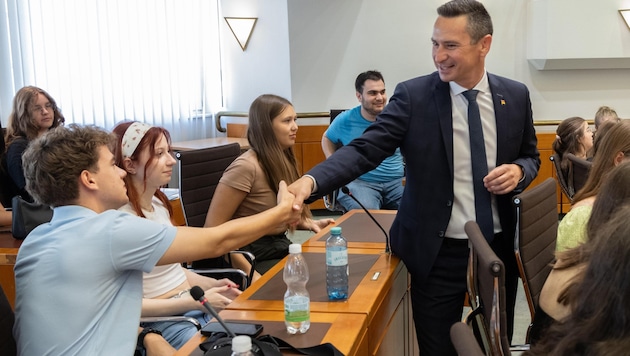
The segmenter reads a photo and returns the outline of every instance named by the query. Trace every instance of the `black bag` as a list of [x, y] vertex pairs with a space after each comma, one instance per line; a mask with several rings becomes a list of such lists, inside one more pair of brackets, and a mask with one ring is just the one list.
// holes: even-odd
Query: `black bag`
[[21, 196], [14, 196], [12, 199], [12, 234], [14, 238], [22, 240], [36, 227], [51, 220], [54, 212], [50, 206], [25, 201]]
[[[251, 338], [253, 355], [260, 356], [282, 356], [281, 349], [288, 350], [298, 354], [316, 356], [344, 356], [334, 345], [327, 343], [305, 348], [297, 348], [291, 345], [287, 342], [281, 339], [268, 335], [263, 335], [256, 338]], [[205, 352], [203, 356], [231, 356], [231, 346], [232, 338], [228, 337], [226, 333], [220, 332], [211, 336], [199, 346]]]

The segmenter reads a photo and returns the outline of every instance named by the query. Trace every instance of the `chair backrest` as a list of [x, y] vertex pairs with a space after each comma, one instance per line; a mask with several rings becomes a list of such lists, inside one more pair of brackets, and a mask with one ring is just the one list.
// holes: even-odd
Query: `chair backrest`
[[572, 187], [569, 186], [568, 182], [570, 178], [568, 175], [573, 172], [567, 172], [567, 174], [563, 173], [561, 166], [561, 160], [560, 156], [556, 153], [549, 157], [553, 164], [556, 174], [557, 179], [560, 186], [565, 195], [569, 198], [570, 202], [572, 202], [575, 192]]
[[14, 322], [14, 312], [1, 286], [0, 289], [0, 350], [2, 351], [2, 355], [11, 356], [17, 355], [16, 343], [12, 333]]
[[234, 160], [240, 153], [240, 147], [238, 143], [234, 143], [226, 145], [196, 150], [184, 151], [180, 151], [175, 154], [178, 160], [180, 198], [187, 226], [201, 227], [204, 225], [207, 213], [210, 203], [219, 181], [224, 171]]
[[[533, 321], [540, 293], [555, 260], [555, 249], [557, 237], [558, 222], [556, 184], [553, 178], [548, 178], [538, 185], [514, 197], [513, 201], [517, 212], [517, 223], [514, 246], [517, 264], [520, 276], [522, 280], [526, 298], [530, 312], [531, 320]], [[529, 343], [530, 324], [525, 341]]]
[[585, 184], [591, 169], [592, 162], [586, 160], [578, 157], [570, 153], [567, 153], [567, 158], [571, 163], [572, 172], [571, 177], [572, 178], [568, 183], [569, 187], [573, 189], [574, 192], [578, 192]]
[[451, 340], [453, 344], [458, 355], [463, 356], [485, 356], [477, 341], [472, 330], [466, 323], [458, 322], [453, 324], [450, 330], [450, 334]]
[[[332, 212], [338, 212], [345, 213], [346, 211], [344, 207], [338, 202], [337, 198], [339, 194], [339, 189], [335, 189], [335, 190], [328, 194], [323, 197], [324, 205], [326, 209]], [[342, 112], [346, 111], [346, 109], [330, 109], [330, 123], [332, 123], [335, 118]]]
[[510, 355], [510, 345], [507, 335], [507, 323], [505, 287], [505, 270], [503, 262], [498, 258], [486, 240], [476, 222], [470, 221], [465, 224], [465, 231], [470, 241], [470, 259], [476, 268], [469, 269], [472, 279], [476, 284], [476, 288], [468, 291], [471, 298], [477, 300], [479, 304], [476, 308], [482, 308], [474, 314], [483, 320], [481, 333], [483, 344], [490, 348], [486, 352], [491, 355]]
[[341, 113], [347, 110], [348, 109], [331, 109], [330, 112], [330, 123]]

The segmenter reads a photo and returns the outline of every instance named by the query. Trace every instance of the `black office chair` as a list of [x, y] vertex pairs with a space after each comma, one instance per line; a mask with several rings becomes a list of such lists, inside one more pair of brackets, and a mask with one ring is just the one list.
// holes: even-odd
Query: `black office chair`
[[[187, 226], [203, 227], [211, 200], [220, 179], [226, 169], [240, 153], [240, 147], [238, 143], [196, 150], [175, 152], [178, 160], [180, 200]], [[192, 261], [189, 267], [199, 274], [217, 276], [224, 276], [232, 280], [239, 285], [241, 289], [247, 288], [251, 283], [254, 271], [255, 261], [255, 256], [247, 251], [231, 251], [227, 256], [196, 261]], [[231, 267], [231, 254], [243, 254], [252, 266], [251, 272], [248, 274], [239, 269]]]
[[[564, 173], [561, 167], [561, 161], [560, 157], [556, 152], [548, 158], [552, 161], [557, 181], [560, 186], [563, 193], [569, 199], [569, 203], [572, 203], [573, 195], [574, 197], [575, 192], [572, 187], [570, 189], [568, 182], [569, 177], [568, 176], [568, 172]], [[564, 214], [562, 204], [560, 205], [560, 214]], [[561, 202], [562, 203], [562, 194], [561, 196]]]
[[[328, 194], [323, 196], [323, 201], [326, 209], [332, 212], [341, 212], [342, 214], [346, 212], [346, 209], [338, 202], [337, 198], [339, 194], [340, 189], [336, 189]], [[345, 109], [341, 110], [342, 109], [330, 109], [330, 123], [341, 113], [345, 111]]]
[[470, 243], [470, 253], [468, 275], [468, 292], [473, 310], [466, 318], [466, 323], [471, 325], [474, 321], [478, 322], [472, 327], [479, 326], [480, 344], [486, 350], [486, 354], [495, 356], [511, 355], [511, 351], [524, 351], [529, 349], [529, 345], [510, 345], [507, 334], [507, 320], [505, 286], [505, 268], [503, 262], [498, 258], [481, 232], [479, 227], [475, 221], [470, 221], [465, 224], [465, 230]]
[[[534, 187], [527, 190], [513, 198], [513, 202], [516, 208], [517, 216], [517, 222], [514, 245], [516, 259], [526, 298], [530, 312], [531, 322], [533, 322], [540, 293], [555, 260], [555, 250], [558, 226], [556, 181], [552, 178], [547, 178], [546, 180]], [[530, 322], [526, 336], [526, 343], [530, 343], [529, 336], [532, 325]]]
[[569, 175], [571, 179], [567, 182], [571, 190], [576, 193], [584, 186], [589, 175], [592, 164], [592, 162], [578, 157], [570, 153], [567, 153], [567, 158], [571, 164], [571, 173]]

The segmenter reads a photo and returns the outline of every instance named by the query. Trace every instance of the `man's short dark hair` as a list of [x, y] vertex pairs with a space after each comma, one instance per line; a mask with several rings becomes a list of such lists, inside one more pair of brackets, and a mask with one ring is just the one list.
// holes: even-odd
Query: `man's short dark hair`
[[367, 80], [371, 80], [378, 81], [380, 80], [384, 82], [384, 79], [382, 75], [379, 71], [373, 70], [369, 70], [358, 75], [355, 81], [355, 88], [358, 93], [363, 93], [363, 89], [365, 81]]
[[485, 36], [493, 34], [493, 27], [491, 17], [481, 2], [473, 0], [452, 0], [438, 7], [437, 11], [439, 16], [449, 18], [458, 17], [463, 15], [467, 16], [467, 31], [471, 38], [472, 44], [476, 43]]

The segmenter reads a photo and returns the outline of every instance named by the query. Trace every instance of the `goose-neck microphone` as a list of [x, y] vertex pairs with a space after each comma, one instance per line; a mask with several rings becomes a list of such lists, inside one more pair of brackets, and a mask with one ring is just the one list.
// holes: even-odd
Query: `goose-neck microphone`
[[385, 241], [386, 243], [385, 250], [386, 254], [391, 252], [390, 247], [390, 241], [388, 233], [385, 230], [364, 205], [355, 197], [354, 196], [347, 187], [348, 186], [343, 186], [341, 189], [342, 192], [347, 195], [357, 203], [380, 229], [384, 234], [385, 236]]
[[232, 331], [230, 330], [223, 320], [209, 303], [202, 288], [198, 286], [193, 286], [190, 291], [190, 294], [193, 298], [201, 303], [208, 311], [220, 324], [225, 330], [229, 337], [234, 337], [237, 335]]

